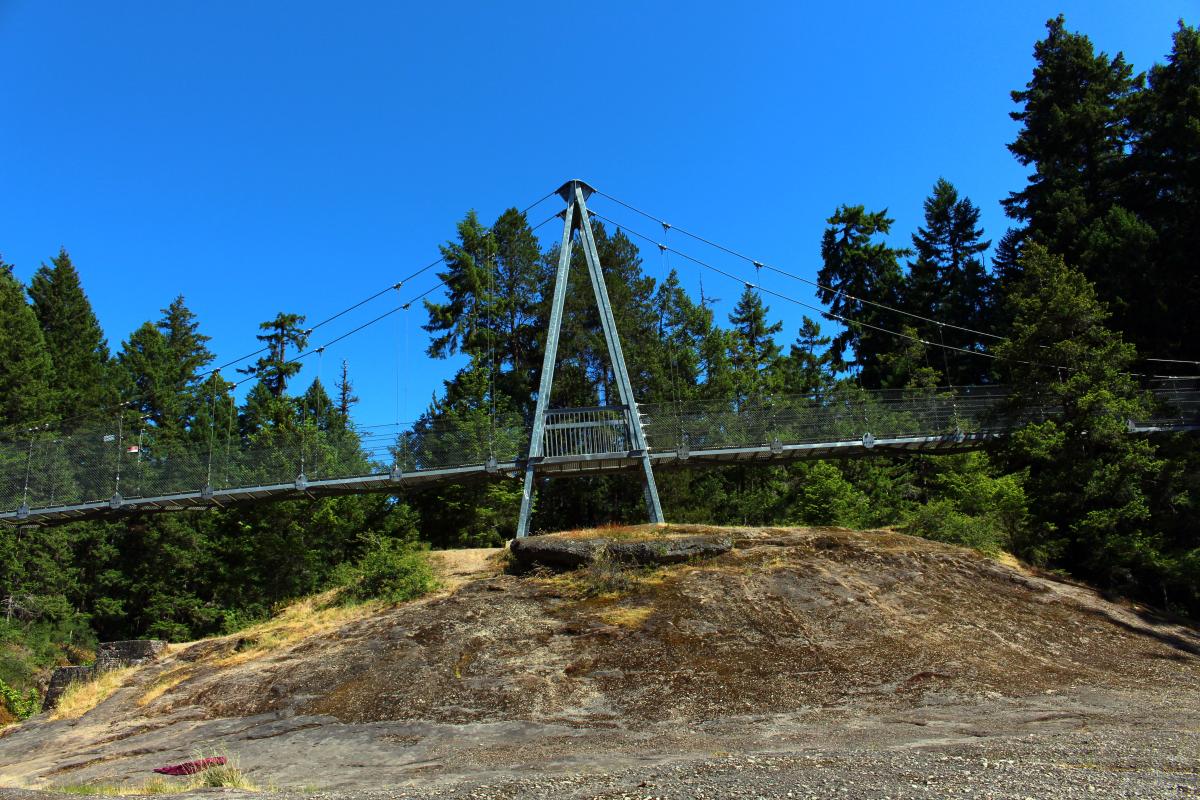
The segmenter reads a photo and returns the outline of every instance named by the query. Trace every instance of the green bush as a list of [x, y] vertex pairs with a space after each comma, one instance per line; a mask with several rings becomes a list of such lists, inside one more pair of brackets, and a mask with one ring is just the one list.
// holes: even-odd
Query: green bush
[[410, 542], [386, 537], [371, 537], [367, 550], [357, 562], [340, 567], [335, 573], [337, 582], [344, 587], [344, 597], [349, 600], [360, 601], [375, 599], [396, 603], [416, 598], [436, 588], [437, 582], [423, 550]]
[[11, 715], [19, 719], [26, 719], [39, 711], [39, 698], [36, 690], [30, 689], [23, 693], [10, 686], [0, 679], [0, 700]]
[[817, 461], [810, 464], [802, 464], [793, 469], [795, 491], [788, 515], [790, 520], [809, 525], [838, 525], [852, 528], [870, 524], [870, 502], [866, 495], [848, 481], [836, 464], [825, 461]]
[[937, 500], [919, 507], [909, 516], [905, 531], [923, 538], [972, 548], [989, 555], [995, 555], [1008, 548], [1009, 538], [999, 515], [992, 513], [976, 516], [966, 514], [955, 508], [955, 504], [948, 500]]

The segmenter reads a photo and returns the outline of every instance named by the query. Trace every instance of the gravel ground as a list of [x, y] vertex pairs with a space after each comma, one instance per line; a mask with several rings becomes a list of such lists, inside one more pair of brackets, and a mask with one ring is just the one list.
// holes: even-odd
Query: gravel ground
[[818, 800], [829, 798], [859, 798], [872, 800], [958, 797], [1054, 800], [1073, 798], [1200, 798], [1200, 733], [1150, 732], [1133, 739], [1108, 731], [1075, 733], [1050, 737], [1031, 736], [1009, 741], [964, 746], [889, 750], [818, 750], [801, 753], [734, 754], [617, 771], [610, 774], [538, 774], [491, 782], [471, 782], [427, 788], [401, 787], [384, 791], [305, 794], [310, 798], [334, 800], [351, 797], [384, 800], [410, 798], [589, 798], [649, 800], [653, 798], [790, 798]]

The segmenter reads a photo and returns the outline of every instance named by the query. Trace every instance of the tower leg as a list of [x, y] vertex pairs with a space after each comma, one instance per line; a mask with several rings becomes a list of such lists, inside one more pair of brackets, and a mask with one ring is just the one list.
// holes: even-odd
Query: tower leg
[[518, 539], [528, 536], [530, 515], [532, 508], [532, 497], [534, 473], [533, 464], [528, 464], [526, 468], [522, 498], [516, 535]]

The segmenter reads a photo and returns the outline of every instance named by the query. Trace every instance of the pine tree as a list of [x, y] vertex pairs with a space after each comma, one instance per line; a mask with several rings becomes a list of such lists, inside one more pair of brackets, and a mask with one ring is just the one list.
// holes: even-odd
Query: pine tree
[[996, 349], [1013, 367], [1013, 399], [1018, 410], [1052, 406], [1057, 413], [1044, 421], [1030, 423], [1007, 439], [1002, 449], [1010, 471], [1024, 471], [1031, 514], [1030, 539], [1018, 544], [1021, 556], [1064, 566], [1106, 586], [1125, 589], [1131, 578], [1152, 572], [1161, 537], [1149, 526], [1152, 485], [1161, 465], [1148, 438], [1129, 436], [1125, 421], [1145, 417], [1150, 409], [1144, 394], [1138, 390], [1127, 370], [1134, 356], [1133, 348], [1106, 327], [1108, 314], [1086, 277], [1038, 244], [1029, 244], [1022, 255], [1023, 278], [1011, 296], [1013, 325], [1012, 337]]
[[790, 394], [820, 396], [832, 385], [833, 380], [828, 349], [832, 338], [822, 335], [820, 323], [805, 315], [794, 342], [782, 367], [782, 383], [785, 391]]
[[4, 332], [0, 339], [0, 426], [25, 425], [40, 421], [51, 409], [50, 383], [51, 361], [35, 313], [26, 302], [24, 288], [12, 272], [12, 267], [0, 258], [0, 331]]
[[746, 286], [729, 318], [732, 327], [730, 339], [730, 360], [734, 373], [736, 385], [736, 395], [740, 402], [751, 400], [765, 400], [780, 389], [778, 369], [780, 349], [773, 337], [782, 330], [782, 322], [770, 323], [766, 320], [770, 308], [764, 304], [758, 292]]
[[[835, 369], [858, 366], [861, 382], [868, 387], [878, 387], [881, 380], [879, 356], [895, 343], [892, 336], [865, 326], [872, 325], [889, 329], [895, 325], [879, 307], [863, 301], [892, 306], [900, 304], [901, 272], [897, 260], [910, 254], [908, 250], [888, 247], [886, 243], [873, 241], [875, 236], [887, 236], [894, 221], [887, 217], [887, 211], [867, 212], [864, 207], [843, 205], [828, 219], [821, 246], [823, 265], [818, 275], [819, 282], [828, 288], [817, 290], [821, 302], [829, 305], [831, 313], [842, 318], [845, 329], [833, 337], [830, 353]], [[846, 360], [847, 351], [854, 351], [853, 360]]]
[[303, 328], [305, 317], [297, 314], [280, 312], [274, 319], [260, 324], [260, 330], [267, 332], [257, 336], [257, 340], [266, 344], [267, 355], [259, 359], [254, 366], [238, 370], [244, 374], [255, 374], [274, 398], [283, 398], [288, 380], [301, 370], [302, 365], [288, 358], [289, 347], [297, 351], [302, 350], [306, 345], [311, 331]]
[[153, 323], [146, 322], [131, 335], [129, 340], [123, 343], [116, 360], [120, 370], [125, 395], [132, 398], [131, 402], [140, 415], [146, 417], [158, 431], [176, 438], [183, 434], [184, 428], [182, 423], [187, 400], [178, 381], [179, 366], [167, 339]]
[[199, 372], [213, 360], [214, 356], [207, 346], [210, 337], [199, 332], [199, 324], [194, 313], [186, 306], [184, 298], [181, 294], [175, 298], [167, 308], [160, 311], [164, 316], [155, 324], [165, 338], [166, 343], [177, 364], [175, 380], [175, 390], [181, 394], [196, 381]]
[[427, 352], [433, 358], [446, 358], [460, 352], [486, 365], [497, 392], [512, 398], [524, 410], [530, 410], [535, 374], [540, 364], [539, 336], [545, 336], [539, 313], [543, 268], [537, 241], [524, 215], [512, 208], [502, 213], [490, 229], [484, 229], [473, 210], [458, 224], [458, 239], [441, 247], [448, 268], [438, 276], [448, 285], [446, 302], [424, 301], [429, 320], [423, 328], [432, 334]]
[[53, 367], [50, 377], [52, 411], [59, 417], [66, 418], [107, 413], [117, 400], [109, 374], [109, 351], [98, 321], [82, 288], [79, 275], [64, 248], [51, 262], [50, 266], [43, 264], [34, 275], [29, 288], [34, 310], [41, 328]]
[[1138, 254], [1151, 231], [1131, 216], [1112, 213], [1127, 200], [1129, 165], [1126, 153], [1131, 134], [1128, 117], [1135, 92], [1141, 83], [1120, 53], [1111, 58], [1105, 53], [1096, 54], [1089, 38], [1066, 30], [1062, 15], [1047, 22], [1047, 36], [1034, 46], [1036, 65], [1025, 89], [1011, 93], [1021, 109], [1009, 115], [1023, 126], [1009, 149], [1022, 165], [1034, 169], [1025, 188], [1002, 201], [1008, 215], [1028, 225], [1024, 236], [1038, 242], [1084, 272], [1117, 313], [1117, 323], [1121, 325], [1126, 306], [1135, 300], [1137, 267], [1122, 261], [1121, 255]]
[[1131, 157], [1134, 172], [1131, 207], [1155, 234], [1149, 257], [1149, 269], [1133, 276], [1145, 291], [1139, 298], [1141, 314], [1131, 323], [1130, 332], [1141, 349], [1161, 357], [1194, 358], [1200, 327], [1195, 309], [1200, 306], [1200, 288], [1196, 265], [1200, 243], [1200, 141], [1200, 30], [1180, 22], [1167, 63], [1154, 65], [1148, 72], [1148, 88], [1139, 93], [1133, 105], [1132, 124], [1135, 135]]
[[[912, 237], [916, 260], [909, 263], [909, 272], [903, 285], [904, 303], [909, 311], [945, 324], [941, 326], [923, 322], [914, 325], [917, 335], [925, 340], [977, 351], [985, 350], [986, 339], [959, 329], [984, 330], [989, 323], [991, 282], [980, 257], [990, 245], [979, 226], [980, 210], [967, 198], [960, 198], [956, 189], [949, 181], [940, 177], [924, 204], [925, 224]], [[941, 367], [950, 371], [942, 379], [953, 385], [970, 385], [986, 382], [989, 368], [984, 359], [946, 350]]]
[[342, 359], [340, 378], [335, 385], [338, 396], [336, 407], [344, 422], [343, 424], [348, 424], [352, 407], [361, 400], [355, 393], [348, 372], [348, 360]]

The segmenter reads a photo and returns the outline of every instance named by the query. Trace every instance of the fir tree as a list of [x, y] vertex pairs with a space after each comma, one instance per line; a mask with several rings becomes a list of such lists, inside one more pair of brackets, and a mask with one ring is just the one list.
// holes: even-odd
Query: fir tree
[[82, 288], [79, 275], [64, 248], [48, 265], [43, 264], [34, 275], [29, 288], [34, 310], [41, 328], [53, 367], [50, 377], [52, 411], [63, 418], [107, 413], [116, 400], [109, 374], [109, 351], [98, 321]]
[[[982, 238], [983, 232], [979, 225], [980, 210], [967, 198], [960, 198], [954, 186], [943, 178], [938, 180], [924, 204], [925, 224], [912, 237], [916, 259], [909, 264], [909, 273], [903, 285], [904, 302], [908, 311], [955, 327], [949, 328], [922, 322], [914, 326], [919, 336], [926, 340], [972, 350], [984, 350], [987, 343], [982, 337], [958, 329], [984, 330], [989, 323], [990, 279], [979, 256], [991, 245]], [[983, 359], [948, 351], [941, 366], [950, 372], [943, 379], [954, 385], [970, 385], [984, 382], [989, 374]]]
[[1133, 216], [1113, 212], [1127, 200], [1129, 167], [1126, 151], [1131, 137], [1128, 115], [1142, 76], [1135, 77], [1122, 55], [1097, 54], [1087, 36], [1067, 31], [1062, 15], [1047, 22], [1047, 36], [1034, 46], [1036, 65], [1025, 89], [1011, 93], [1021, 109], [1009, 115], [1023, 126], [1009, 149], [1022, 165], [1033, 168], [1026, 187], [1003, 200], [1008, 215], [1028, 225], [1024, 234], [1083, 271], [1118, 314], [1117, 323], [1123, 326], [1126, 308], [1135, 301], [1135, 279], [1142, 268], [1125, 260], [1126, 256], [1141, 254], [1146, 237], [1154, 234]]
[[267, 355], [259, 359], [254, 366], [238, 370], [244, 374], [255, 374], [274, 398], [283, 398], [288, 380], [302, 369], [302, 365], [288, 358], [289, 347], [297, 351], [302, 350], [306, 345], [311, 331], [303, 328], [305, 316], [281, 312], [273, 320], [262, 322], [259, 327], [266, 333], [258, 335], [257, 339], [266, 344]]
[[338, 412], [344, 421], [348, 422], [352, 407], [361, 400], [355, 393], [348, 372], [348, 360], [342, 359], [340, 377], [335, 386], [338, 398], [336, 406]]
[[[831, 313], [840, 317], [846, 329], [832, 337], [831, 352], [832, 365], [838, 369], [854, 366], [860, 368], [860, 380], [869, 387], [877, 387], [881, 379], [878, 357], [892, 345], [892, 337], [866, 326], [889, 327], [892, 323], [881, 309], [863, 300], [890, 306], [898, 306], [901, 277], [898, 259], [911, 254], [908, 250], [892, 248], [883, 242], [874, 241], [874, 237], [888, 235], [894, 220], [887, 217], [887, 212], [866, 212], [864, 206], [843, 206], [827, 220], [828, 226], [823, 235], [821, 248], [823, 263], [817, 279], [826, 287], [817, 291], [820, 301], [829, 305]], [[847, 351], [854, 351], [853, 360], [846, 360]]]
[[820, 323], [805, 315], [782, 369], [783, 373], [781, 380], [785, 391], [790, 394], [803, 395], [821, 395], [831, 386], [833, 378], [829, 363], [830, 358], [828, 348], [832, 338], [822, 335]]
[[4, 332], [0, 339], [0, 426], [30, 424], [41, 420], [51, 409], [50, 381], [51, 377], [51, 362], [37, 318], [26, 301], [24, 289], [12, 272], [12, 267], [0, 260], [0, 331]]
[[1196, 265], [1200, 247], [1200, 111], [1200, 30], [1180, 22], [1167, 63], [1154, 65], [1148, 72], [1148, 88], [1139, 93], [1133, 105], [1132, 122], [1135, 135], [1130, 161], [1134, 172], [1131, 207], [1155, 234], [1147, 272], [1133, 276], [1144, 291], [1138, 297], [1140, 315], [1134, 321], [1130, 330], [1140, 348], [1161, 357], [1194, 358], [1200, 327], [1195, 309], [1200, 306], [1200, 286]]
[[175, 298], [167, 308], [160, 311], [164, 316], [155, 324], [165, 338], [166, 343], [177, 365], [175, 380], [175, 390], [182, 395], [196, 380], [199, 372], [213, 360], [214, 356], [207, 347], [210, 337], [199, 332], [199, 324], [194, 313], [186, 306], [184, 298], [181, 294]]
[[1013, 336], [996, 350], [1012, 364], [1014, 403], [1021, 409], [1053, 406], [1058, 413], [1047, 421], [1031, 423], [1005, 440], [1004, 454], [1011, 471], [1024, 471], [1031, 512], [1030, 538], [1018, 545], [1024, 557], [1065, 566], [1107, 586], [1127, 588], [1132, 573], [1151, 571], [1160, 536], [1149, 526], [1152, 483], [1161, 466], [1149, 439], [1128, 435], [1126, 421], [1146, 417], [1150, 407], [1127, 371], [1135, 351], [1106, 327], [1108, 315], [1087, 278], [1039, 245], [1030, 244], [1022, 254], [1023, 278], [1012, 295]]
[[769, 309], [763, 302], [758, 292], [747, 286], [729, 318], [732, 327], [730, 339], [730, 360], [736, 384], [736, 395], [741, 402], [751, 399], [764, 400], [780, 389], [777, 371], [780, 349], [773, 337], [782, 330], [782, 322], [769, 323], [767, 316]]

